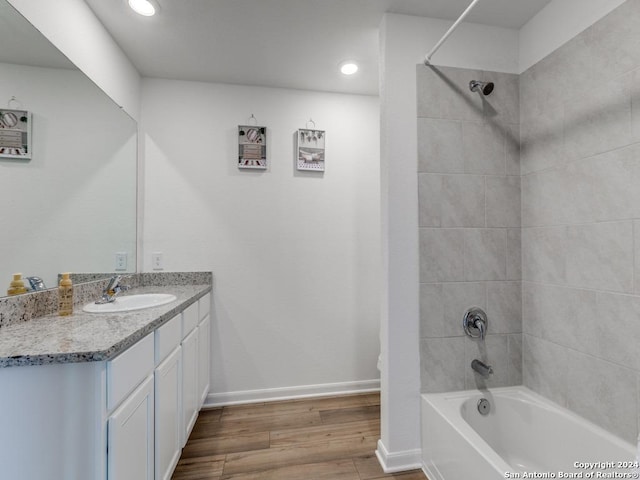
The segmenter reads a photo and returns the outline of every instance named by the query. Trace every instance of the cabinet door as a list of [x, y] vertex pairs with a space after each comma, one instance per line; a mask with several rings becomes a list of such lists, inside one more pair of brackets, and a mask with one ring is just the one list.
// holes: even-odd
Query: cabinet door
[[179, 345], [155, 370], [155, 480], [170, 480], [181, 453], [181, 414], [180, 405], [181, 391], [180, 386], [181, 364], [181, 349]]
[[198, 354], [199, 358], [198, 365], [198, 383], [199, 401], [198, 406], [201, 408], [205, 401], [209, 391], [210, 379], [210, 318], [207, 314], [198, 326]]
[[108, 480], [153, 480], [154, 472], [153, 462], [154, 456], [154, 379], [151, 375], [120, 405], [108, 419]]
[[197, 416], [199, 395], [198, 388], [198, 329], [196, 328], [182, 341], [182, 395], [183, 425], [182, 447], [186, 444], [189, 435], [195, 423]]

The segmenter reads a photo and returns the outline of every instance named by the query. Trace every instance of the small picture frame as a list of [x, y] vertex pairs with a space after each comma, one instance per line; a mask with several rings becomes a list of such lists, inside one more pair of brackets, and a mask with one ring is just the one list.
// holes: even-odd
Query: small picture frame
[[238, 125], [238, 144], [239, 148], [238, 163], [238, 168], [245, 169], [267, 169], [267, 159], [266, 150], [267, 132], [266, 127], [254, 125]]
[[32, 144], [31, 131], [32, 117], [31, 113], [25, 110], [4, 109], [0, 109], [0, 158], [17, 159], [31, 159], [32, 151]]
[[299, 129], [297, 132], [297, 158], [296, 162], [297, 166], [297, 170], [312, 171], [319, 171], [323, 172], [325, 169], [325, 146], [326, 132], [322, 130], [308, 129]]

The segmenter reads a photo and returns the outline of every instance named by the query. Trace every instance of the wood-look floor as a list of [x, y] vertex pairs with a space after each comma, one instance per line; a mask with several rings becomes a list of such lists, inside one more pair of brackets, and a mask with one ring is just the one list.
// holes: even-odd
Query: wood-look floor
[[374, 454], [380, 433], [380, 402], [378, 393], [358, 395], [233, 406], [201, 411], [199, 417], [172, 478], [174, 480], [371, 480], [375, 479], [426, 480], [424, 473], [417, 471], [385, 476]]

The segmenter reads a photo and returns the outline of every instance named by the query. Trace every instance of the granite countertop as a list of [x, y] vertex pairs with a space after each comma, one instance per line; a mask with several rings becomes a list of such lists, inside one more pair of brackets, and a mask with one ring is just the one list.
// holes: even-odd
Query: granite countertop
[[0, 367], [19, 366], [98, 361], [108, 360], [114, 357], [169, 320], [212, 290], [211, 285], [177, 285], [173, 286], [148, 286], [131, 289], [127, 294], [154, 293], [170, 293], [176, 295], [177, 299], [169, 304], [137, 311], [103, 314], [84, 313], [80, 307], [75, 307], [73, 315], [65, 317], [50, 315], [6, 327], [0, 330]]

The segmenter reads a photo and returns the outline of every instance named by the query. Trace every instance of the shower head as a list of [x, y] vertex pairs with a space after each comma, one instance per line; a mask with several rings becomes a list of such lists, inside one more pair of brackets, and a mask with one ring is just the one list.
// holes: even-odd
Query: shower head
[[494, 88], [494, 82], [484, 82], [473, 80], [469, 82], [469, 87], [472, 92], [480, 91], [483, 95], [487, 96], [491, 94]]

